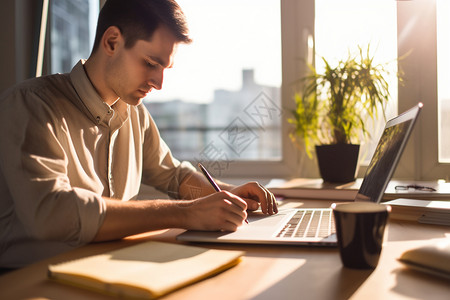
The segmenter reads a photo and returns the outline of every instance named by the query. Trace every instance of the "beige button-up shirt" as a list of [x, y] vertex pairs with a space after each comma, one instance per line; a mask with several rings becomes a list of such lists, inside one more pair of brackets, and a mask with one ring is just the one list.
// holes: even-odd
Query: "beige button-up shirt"
[[69, 74], [58, 74], [29, 80], [3, 94], [0, 100], [0, 267], [18, 267], [92, 241], [103, 221], [106, 207], [101, 195], [124, 200], [134, 199], [138, 193], [141, 182], [155, 187], [176, 197], [180, 183], [186, 175], [194, 170], [193, 166], [186, 162], [181, 163], [172, 157], [171, 153], [159, 134], [155, 124], [144, 105], [130, 106], [119, 100], [111, 107], [104, 103], [89, 80], [80, 61]]

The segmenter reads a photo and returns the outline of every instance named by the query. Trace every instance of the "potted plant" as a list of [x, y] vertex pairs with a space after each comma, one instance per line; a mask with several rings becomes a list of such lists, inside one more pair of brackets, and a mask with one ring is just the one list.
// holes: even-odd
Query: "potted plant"
[[321, 58], [325, 65], [324, 73], [318, 73], [314, 67], [310, 66], [310, 74], [301, 80], [302, 89], [294, 94], [296, 106], [287, 122], [294, 124], [294, 129], [290, 136], [295, 143], [304, 147], [309, 157], [312, 158], [312, 152], [315, 148], [318, 161], [320, 173], [325, 182], [349, 182], [354, 180], [357, 168], [360, 139], [370, 136], [366, 126], [367, 119], [377, 119], [381, 110], [384, 120], [386, 105], [390, 97], [386, 76], [390, 73], [386, 70], [386, 64], [375, 64], [369, 53], [369, 46], [366, 52], [360, 46], [358, 55], [349, 55], [347, 59], [339, 61], [333, 68], [325, 58]]

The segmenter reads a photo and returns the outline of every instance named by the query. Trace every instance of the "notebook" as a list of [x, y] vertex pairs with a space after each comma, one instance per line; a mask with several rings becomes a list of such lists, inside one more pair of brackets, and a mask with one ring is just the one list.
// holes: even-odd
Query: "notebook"
[[50, 279], [60, 282], [123, 298], [153, 299], [190, 284], [204, 279], [221, 272], [239, 263], [240, 257], [245, 253], [241, 251], [218, 250], [177, 244], [149, 241], [114, 251], [48, 266], [48, 275]]
[[[337, 242], [333, 217], [330, 208], [318, 208], [314, 209], [280, 209], [278, 214], [269, 216], [254, 212], [250, 212], [247, 219], [249, 223], [240, 227], [234, 232], [218, 232], [196, 231], [189, 230], [177, 236], [177, 240], [195, 242], [236, 243], [265, 244], [284, 244], [330, 246], [335, 246]], [[379, 203], [392, 176], [418, 116], [423, 106], [420, 102], [419, 104], [409, 110], [387, 122], [362, 182], [354, 200]]]

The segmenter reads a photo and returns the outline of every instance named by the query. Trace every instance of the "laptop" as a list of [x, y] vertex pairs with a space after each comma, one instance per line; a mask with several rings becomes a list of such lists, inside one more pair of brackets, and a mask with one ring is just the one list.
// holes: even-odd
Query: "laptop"
[[[248, 224], [243, 224], [235, 232], [209, 231], [199, 231], [189, 230], [177, 236], [177, 240], [192, 242], [263, 244], [285, 244], [300, 245], [333, 246], [337, 245], [337, 238], [335, 232], [334, 219], [330, 208], [297, 208], [293, 209], [282, 209], [275, 215], [265, 215], [260, 212], [248, 212]], [[379, 203], [392, 176], [415, 123], [423, 105], [420, 103], [409, 110], [387, 122], [383, 132], [354, 201], [365, 201]]]

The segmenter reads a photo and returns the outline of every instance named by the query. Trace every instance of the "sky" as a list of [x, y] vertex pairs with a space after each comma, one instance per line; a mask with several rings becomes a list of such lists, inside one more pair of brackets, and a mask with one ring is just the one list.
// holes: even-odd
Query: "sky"
[[281, 87], [281, 41], [280, 0], [228, 0], [224, 1], [210, 0], [177, 0], [187, 18], [193, 43], [186, 45], [180, 45], [175, 57], [173, 68], [165, 71], [163, 87], [161, 91], [152, 91], [146, 98], [150, 101], [180, 99], [192, 102], [205, 103], [212, 101], [214, 89], [240, 90], [242, 80], [242, 69], [255, 69], [255, 80], [261, 84]]

